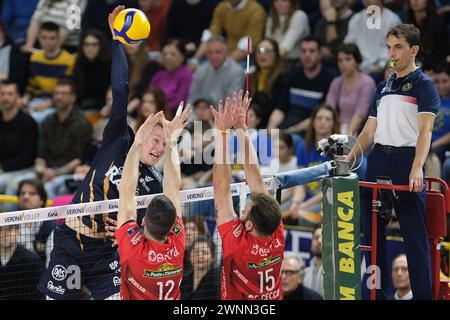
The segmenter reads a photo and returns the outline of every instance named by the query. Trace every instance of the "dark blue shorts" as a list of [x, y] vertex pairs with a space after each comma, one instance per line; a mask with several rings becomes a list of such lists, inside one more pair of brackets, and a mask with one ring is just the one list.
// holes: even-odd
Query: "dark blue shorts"
[[81, 235], [77, 239], [77, 233], [66, 225], [61, 225], [56, 228], [54, 232], [54, 247], [51, 253], [50, 261], [48, 267], [41, 278], [38, 287], [41, 292], [53, 299], [82, 299], [85, 295], [86, 287], [94, 299], [101, 300], [120, 292], [120, 268], [119, 257], [117, 247], [113, 247], [111, 240], [95, 239]]

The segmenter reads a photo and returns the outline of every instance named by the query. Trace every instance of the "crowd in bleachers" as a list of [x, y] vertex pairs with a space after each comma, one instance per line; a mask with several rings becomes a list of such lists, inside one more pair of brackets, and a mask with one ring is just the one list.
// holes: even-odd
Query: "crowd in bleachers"
[[[390, 75], [385, 39], [389, 29], [403, 21], [417, 26], [421, 32], [421, 44], [417, 62], [434, 80], [441, 96], [441, 108], [436, 118], [427, 170], [447, 181], [450, 177], [450, 100], [450, 0], [141, 0], [3, 0], [1, 5], [0, 42], [0, 194], [17, 195], [19, 182], [24, 179], [41, 179], [50, 198], [75, 192], [78, 182], [88, 170], [91, 159], [102, 142], [102, 133], [108, 121], [112, 104], [111, 79], [111, 36], [106, 17], [118, 4], [141, 9], [149, 18], [152, 28], [150, 37], [139, 46], [126, 46], [129, 69], [129, 125], [135, 132], [149, 114], [163, 110], [167, 119], [172, 117], [181, 101], [189, 102], [194, 107], [194, 119], [201, 122], [201, 141], [194, 139], [195, 126], [191, 127], [181, 141], [183, 189], [211, 185], [211, 164], [192, 161], [211, 147], [211, 136], [206, 135], [214, 120], [208, 106], [246, 87], [245, 75], [247, 36], [251, 38], [251, 64], [248, 88], [253, 99], [249, 114], [249, 128], [268, 129], [252, 136], [259, 155], [269, 154], [268, 161], [260, 160], [263, 173], [270, 174], [313, 165], [327, 160], [316, 152], [317, 142], [335, 132], [357, 136], [367, 118], [376, 86]], [[317, 182], [285, 191], [281, 197], [285, 220], [292, 223], [311, 225], [320, 221], [322, 195]], [[202, 284], [198, 276], [216, 278], [218, 272], [214, 267], [215, 246], [201, 237], [192, 242], [192, 252], [205, 250], [205, 264], [192, 271], [194, 282], [185, 284], [191, 297]], [[242, 181], [242, 168], [237, 164], [232, 169], [235, 181]], [[2, 210], [16, 210], [17, 206], [5, 204]], [[363, 178], [365, 158], [357, 173]], [[273, 129], [280, 129], [280, 135], [271, 134]], [[197, 298], [202, 298], [202, 290], [197, 290]], [[198, 246], [198, 242], [206, 242], [208, 246]]]

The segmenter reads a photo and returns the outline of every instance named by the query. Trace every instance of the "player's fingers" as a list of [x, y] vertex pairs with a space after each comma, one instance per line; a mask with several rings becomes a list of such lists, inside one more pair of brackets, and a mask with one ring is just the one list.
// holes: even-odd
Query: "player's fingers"
[[214, 118], [216, 117], [217, 113], [217, 112], [214, 106], [212, 105], [210, 105], [210, 109], [213, 114]]
[[179, 104], [179, 105], [176, 112], [175, 117], [180, 116], [182, 114], [184, 103], [184, 101], [181, 101]]
[[223, 101], [220, 99], [218, 103], [219, 113], [219, 114], [223, 113]]
[[113, 219], [108, 217], [106, 220], [109, 224], [116, 226], [117, 226], [117, 220]]

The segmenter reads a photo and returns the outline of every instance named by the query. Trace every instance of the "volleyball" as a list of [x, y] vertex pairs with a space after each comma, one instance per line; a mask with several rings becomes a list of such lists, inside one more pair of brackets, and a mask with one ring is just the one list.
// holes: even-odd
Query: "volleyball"
[[115, 35], [120, 42], [127, 45], [134, 45], [139, 44], [143, 41], [149, 36], [151, 28], [150, 23], [146, 15], [141, 11], [137, 9], [132, 8], [121, 11], [114, 20], [113, 26]]

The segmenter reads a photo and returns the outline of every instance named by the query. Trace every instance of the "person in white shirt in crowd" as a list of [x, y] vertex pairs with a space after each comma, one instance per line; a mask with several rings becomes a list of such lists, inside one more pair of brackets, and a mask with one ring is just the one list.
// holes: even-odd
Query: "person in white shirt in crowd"
[[265, 32], [265, 37], [274, 39], [278, 42], [280, 49], [280, 55], [288, 59], [295, 60], [298, 56], [298, 43], [301, 39], [310, 34], [310, 28], [307, 15], [304, 11], [297, 9], [299, 8], [297, 0], [272, 0], [272, 6], [266, 23]]

